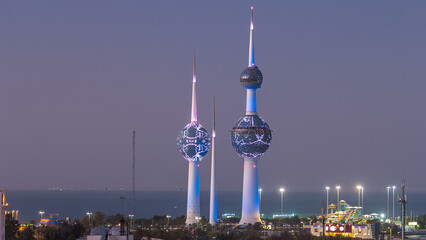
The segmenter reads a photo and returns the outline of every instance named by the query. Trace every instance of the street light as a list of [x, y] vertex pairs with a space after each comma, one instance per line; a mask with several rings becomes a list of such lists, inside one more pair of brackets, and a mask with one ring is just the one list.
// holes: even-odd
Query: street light
[[261, 211], [261, 196], [262, 190], [263, 189], [259, 188], [259, 214]]
[[395, 192], [396, 186], [392, 186], [393, 194], [393, 208], [392, 221], [394, 221], [395, 209]]
[[40, 211], [39, 212], [40, 216], [40, 220], [43, 219], [43, 214], [46, 212]]
[[326, 197], [327, 201], [326, 214], [328, 218], [328, 214], [329, 210], [328, 211], [329, 203], [329, 191], [330, 187], [327, 186], [325, 187], [326, 191]]
[[358, 205], [360, 208], [361, 204], [361, 199], [360, 195], [361, 197], [361, 192], [362, 186], [358, 185], [356, 188], [358, 189]]
[[86, 215], [88, 215], [89, 223], [89, 229], [91, 229], [91, 217], [92, 213], [91, 212], [87, 212]]
[[130, 222], [130, 229], [133, 230], [133, 228], [134, 222], [133, 224], [134, 215], [132, 214], [127, 215], [129, 216]]
[[285, 189], [284, 188], [280, 188], [279, 191], [280, 191], [281, 199], [281, 215], [283, 215], [283, 194], [285, 191]]
[[167, 220], [167, 224], [169, 225], [169, 221], [171, 217], [172, 216], [168, 215], [166, 216]]
[[338, 209], [337, 210], [339, 211], [340, 200], [339, 197], [339, 192], [341, 187], [340, 186], [336, 186], [337, 194], [337, 207]]
[[365, 188], [361, 187], [361, 207], [362, 207], [361, 211], [363, 214], [363, 208], [364, 198], [363, 191], [364, 193], [364, 189]]
[[389, 185], [387, 188], [387, 211], [386, 218], [389, 219], [389, 192], [391, 187]]

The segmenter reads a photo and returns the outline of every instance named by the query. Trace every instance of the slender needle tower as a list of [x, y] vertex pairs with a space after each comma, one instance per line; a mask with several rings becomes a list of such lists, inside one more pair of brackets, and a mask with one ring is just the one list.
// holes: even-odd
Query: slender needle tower
[[269, 147], [272, 137], [272, 132], [266, 122], [258, 116], [256, 106], [256, 90], [262, 86], [263, 76], [261, 72], [255, 64], [253, 41], [253, 7], [251, 7], [250, 37], [249, 44], [249, 56], [248, 67], [242, 73], [240, 77], [241, 83], [246, 90], [246, 112], [244, 116], [239, 119], [232, 129], [231, 134], [231, 140], [234, 148], [238, 155], [244, 159], [244, 168], [242, 206], [242, 211], [240, 224], [244, 225], [249, 224], [253, 224], [257, 222], [261, 222], [259, 210], [258, 163], [259, 158], [264, 154]]
[[179, 134], [177, 140], [177, 145], [184, 158], [188, 161], [189, 165], [188, 174], [188, 184], [187, 207], [187, 212], [186, 225], [197, 223], [197, 218], [200, 217], [200, 204], [199, 181], [199, 163], [208, 151], [210, 146], [210, 138], [208, 133], [197, 120], [196, 90], [196, 78], [195, 57], [194, 55], [193, 71], [192, 94], [191, 121]]
[[209, 223], [212, 225], [216, 225], [217, 221], [217, 207], [216, 186], [216, 179], [215, 158], [215, 139], [216, 135], [215, 130], [215, 100], [213, 100], [213, 121], [212, 132], [211, 153], [211, 175], [210, 196], [210, 206]]

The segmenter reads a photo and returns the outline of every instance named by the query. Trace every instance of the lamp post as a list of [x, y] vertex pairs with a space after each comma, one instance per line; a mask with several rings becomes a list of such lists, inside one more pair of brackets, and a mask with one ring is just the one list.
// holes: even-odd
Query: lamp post
[[127, 215], [129, 216], [130, 222], [130, 229], [133, 230], [134, 221], [133, 223], [134, 215], [132, 214]]
[[392, 186], [393, 193], [392, 198], [393, 196], [393, 208], [392, 221], [396, 220], [395, 219], [394, 217], [395, 215], [395, 192], [396, 186]]
[[198, 225], [199, 227], [199, 222], [201, 219], [201, 217], [195, 217], [197, 227]]
[[169, 223], [171, 216], [169, 215], [166, 216], [167, 220], [167, 224], [169, 227]]
[[340, 201], [339, 196], [339, 192], [341, 187], [340, 186], [336, 186], [337, 194], [337, 211], [341, 211], [339, 209]]
[[283, 194], [285, 191], [285, 189], [284, 188], [280, 188], [279, 191], [280, 191], [281, 199], [281, 215], [283, 215]]
[[88, 215], [89, 225], [89, 232], [91, 229], [91, 217], [92, 213], [91, 212], [87, 212], [86, 215]]
[[326, 202], [327, 200], [326, 204], [327, 202], [326, 211], [326, 216], [328, 217], [329, 208], [328, 210], [329, 204], [329, 191], [330, 187], [327, 186], [325, 187], [326, 191]]
[[259, 188], [259, 213], [261, 213], [261, 198], [262, 190], [263, 189]]
[[389, 192], [391, 187], [389, 185], [387, 188], [387, 211], [386, 218], [389, 219]]
[[361, 205], [361, 196], [360, 198], [361, 194], [361, 190], [362, 186], [358, 185], [356, 188], [358, 189], [358, 207], [362, 206]]
[[40, 211], [39, 212], [40, 216], [40, 220], [44, 219], [43, 218], [43, 214], [46, 212]]
[[364, 189], [365, 188], [361, 187], [361, 207], [362, 207], [361, 211], [363, 214], [363, 208], [364, 198], [363, 191], [364, 193]]

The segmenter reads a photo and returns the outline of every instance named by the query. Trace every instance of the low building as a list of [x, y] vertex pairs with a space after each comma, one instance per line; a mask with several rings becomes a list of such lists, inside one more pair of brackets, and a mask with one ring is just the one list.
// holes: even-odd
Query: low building
[[325, 228], [321, 225], [304, 225], [304, 231], [309, 232], [314, 236], [322, 236], [324, 228], [325, 230], [325, 236], [336, 236], [347, 237], [367, 239], [376, 239], [380, 231], [380, 224], [366, 224], [362, 225], [338, 224], [325, 224]]

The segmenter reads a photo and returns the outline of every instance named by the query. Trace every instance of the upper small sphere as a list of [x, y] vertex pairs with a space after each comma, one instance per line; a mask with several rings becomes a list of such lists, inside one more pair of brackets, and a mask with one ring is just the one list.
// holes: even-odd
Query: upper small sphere
[[249, 89], [253, 89], [260, 88], [263, 81], [263, 76], [261, 72], [257, 66], [253, 66], [255, 67], [248, 67], [241, 73], [240, 78], [241, 83], [245, 88]]
[[208, 132], [202, 126], [202, 125], [197, 122], [190, 122], [179, 134], [177, 140], [177, 146], [180, 151], [185, 159], [189, 161], [197, 162], [202, 160], [202, 159], [207, 153], [209, 149], [210, 145], [210, 138]]

